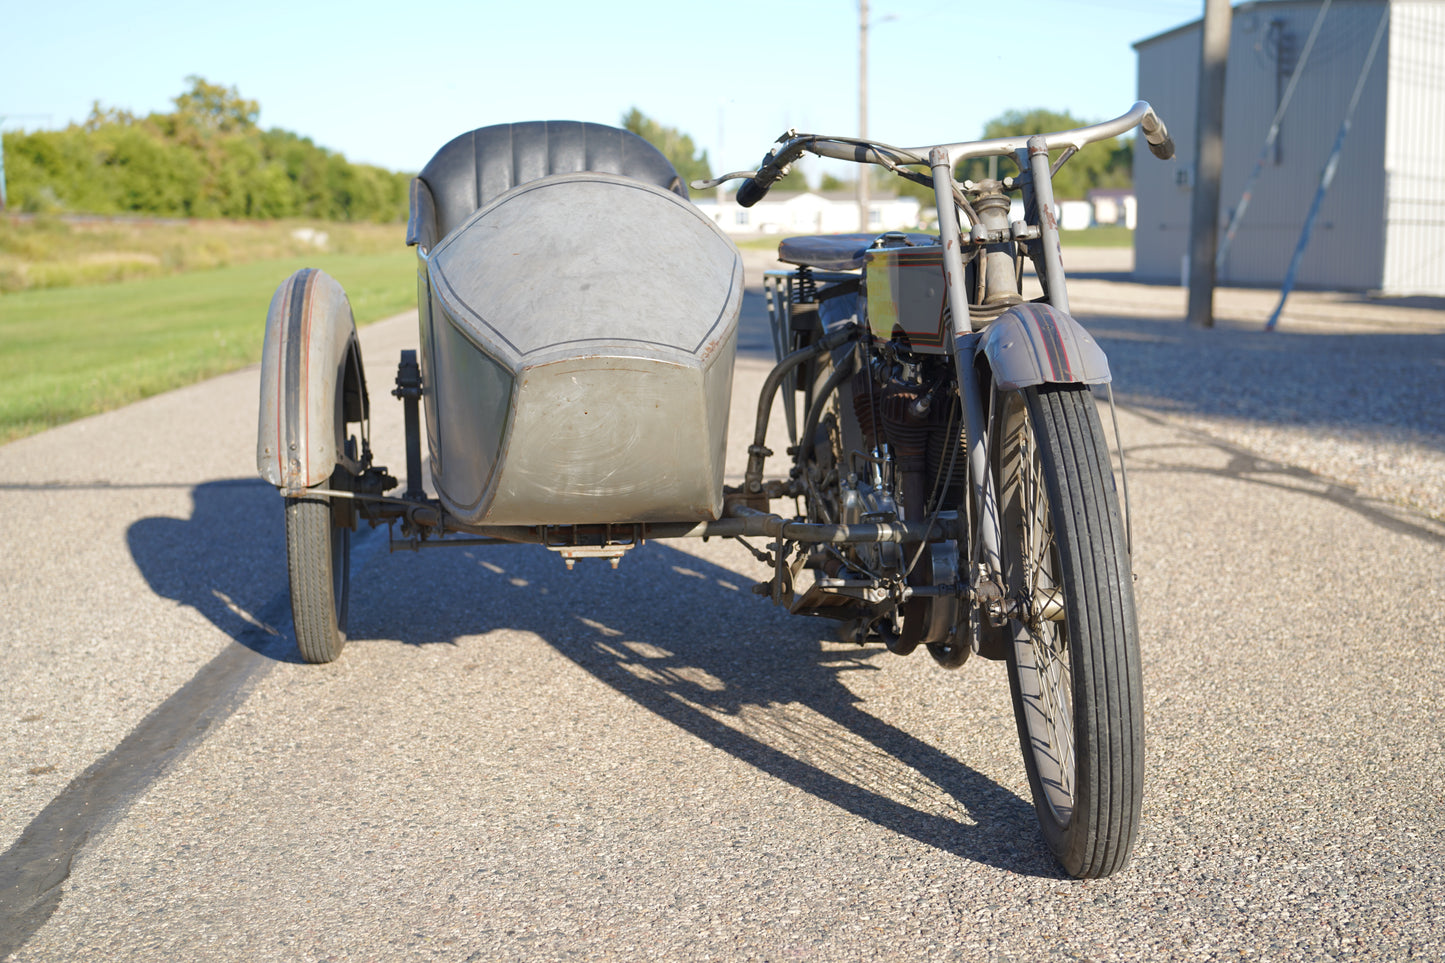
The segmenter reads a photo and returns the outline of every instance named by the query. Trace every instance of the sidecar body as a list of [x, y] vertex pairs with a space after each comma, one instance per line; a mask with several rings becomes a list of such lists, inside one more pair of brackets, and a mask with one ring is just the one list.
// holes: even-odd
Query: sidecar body
[[413, 182], [407, 240], [417, 253], [419, 348], [403, 350], [393, 393], [405, 406], [406, 487], [372, 459], [369, 392], [350, 304], [340, 285], [320, 271], [303, 269], [282, 283], [271, 303], [262, 355], [257, 470], [284, 494], [293, 621], [302, 658], [319, 663], [336, 659], [345, 643], [351, 533], [361, 521], [388, 526], [392, 550], [501, 542], [545, 543], [571, 565], [579, 558], [619, 559], [648, 538], [764, 534], [783, 519], [725, 501], [724, 460], [743, 279], [741, 256], [729, 238], [692, 204], [676, 171], [659, 151], [628, 131], [578, 122], [536, 122], [480, 128], [444, 144]]
[[[676, 171], [658, 150], [632, 133], [587, 122], [535, 122], [482, 127], [443, 145], [412, 185], [407, 241], [418, 253], [420, 399], [433, 485], [452, 528], [705, 521], [722, 516], [724, 451], [743, 277], [740, 255], [730, 239], [692, 205]], [[367, 467], [366, 388], [350, 307], [340, 286], [320, 272], [306, 270], [285, 281], [273, 299], [263, 354], [258, 464], [261, 475], [292, 497], [361, 476]], [[407, 494], [422, 495], [419, 478]]]
[[740, 256], [729, 239], [692, 205], [673, 168], [657, 150], [628, 132], [591, 124], [546, 122], [490, 127], [464, 134], [443, 147], [413, 183], [408, 241], [418, 249], [422, 392], [433, 482], [447, 512], [466, 525], [619, 523], [715, 519], [721, 515], [724, 445], [743, 280]]

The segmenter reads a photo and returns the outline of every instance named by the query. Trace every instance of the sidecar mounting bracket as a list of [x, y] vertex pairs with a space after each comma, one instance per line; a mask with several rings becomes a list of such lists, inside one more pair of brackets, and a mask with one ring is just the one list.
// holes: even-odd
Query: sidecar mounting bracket
[[614, 570], [618, 568], [623, 555], [629, 550], [635, 547], [635, 544], [618, 544], [620, 545], [590, 546], [565, 546], [547, 545], [548, 549], [561, 555], [568, 571], [573, 570], [577, 560], [583, 558], [595, 558], [606, 559]]
[[609, 524], [604, 527], [600, 535], [580, 535], [575, 527], [568, 529], [569, 539], [557, 527], [546, 526], [541, 529], [544, 547], [560, 555], [569, 571], [573, 570], [578, 559], [589, 558], [606, 559], [614, 570], [618, 568], [623, 555], [644, 542], [641, 525], [624, 525], [614, 526]]

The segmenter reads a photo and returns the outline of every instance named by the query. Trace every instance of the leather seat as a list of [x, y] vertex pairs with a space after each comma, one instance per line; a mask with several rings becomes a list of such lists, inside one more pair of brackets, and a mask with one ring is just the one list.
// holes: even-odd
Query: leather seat
[[[827, 271], [851, 271], [863, 268], [867, 253], [884, 234], [880, 232], [824, 235], [810, 235], [785, 238], [779, 244], [778, 261]], [[902, 241], [894, 241], [883, 246], [923, 246], [939, 244], [938, 236], [910, 233], [894, 235]]]
[[[610, 173], [654, 184], [688, 198], [687, 189], [666, 157], [644, 139], [628, 131], [592, 123], [568, 121], [537, 121], [485, 127], [460, 135], [442, 147], [424, 167], [418, 179], [430, 195], [428, 205], [414, 182], [407, 242], [431, 244], [444, 237], [490, 201], [514, 187], [550, 175], [588, 171]], [[434, 207], [434, 223], [426, 225], [427, 207]]]

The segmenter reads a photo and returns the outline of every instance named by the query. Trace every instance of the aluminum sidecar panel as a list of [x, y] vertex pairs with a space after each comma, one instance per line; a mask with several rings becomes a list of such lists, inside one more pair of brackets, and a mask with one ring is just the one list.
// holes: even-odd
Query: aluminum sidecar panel
[[469, 524], [566, 524], [713, 519], [720, 516], [726, 425], [743, 283], [741, 259], [733, 243], [689, 202], [657, 186], [613, 175], [589, 172], [546, 177], [517, 187], [485, 206], [439, 243], [427, 257], [428, 310], [423, 313], [424, 379], [434, 480], [447, 511]]

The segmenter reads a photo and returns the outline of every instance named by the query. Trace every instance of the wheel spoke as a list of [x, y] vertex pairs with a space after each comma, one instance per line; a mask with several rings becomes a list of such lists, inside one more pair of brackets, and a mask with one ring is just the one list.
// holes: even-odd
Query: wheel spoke
[[1072, 677], [1069, 666], [1063, 595], [1058, 582], [1058, 554], [1043, 469], [1033, 425], [1026, 412], [1018, 420], [1012, 438], [1016, 454], [1011, 481], [1017, 490], [1019, 567], [1011, 595], [1020, 602], [1021, 629], [1027, 640], [1027, 657], [1020, 657], [1020, 668], [1032, 676], [1032, 684], [1021, 693], [1028, 706], [1030, 738], [1048, 802], [1060, 823], [1067, 824], [1072, 815], [1076, 765], [1071, 695]]

